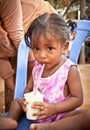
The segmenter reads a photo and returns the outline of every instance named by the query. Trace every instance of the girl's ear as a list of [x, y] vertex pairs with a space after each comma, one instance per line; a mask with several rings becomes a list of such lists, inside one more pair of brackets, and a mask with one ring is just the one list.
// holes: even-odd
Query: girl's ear
[[63, 45], [62, 50], [62, 54], [67, 54], [68, 52], [69, 42], [67, 40]]

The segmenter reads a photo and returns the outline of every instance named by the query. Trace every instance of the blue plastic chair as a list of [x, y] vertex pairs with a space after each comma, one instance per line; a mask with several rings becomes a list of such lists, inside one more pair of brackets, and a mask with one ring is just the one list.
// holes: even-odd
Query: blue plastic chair
[[[16, 80], [15, 91], [14, 98], [23, 97], [23, 92], [25, 87], [27, 83], [27, 65], [28, 61], [29, 49], [26, 45], [24, 39], [22, 39], [20, 45], [19, 44], [18, 54], [17, 65]], [[90, 36], [90, 22], [86, 20], [73, 20], [77, 23], [77, 27], [73, 30], [77, 33], [75, 39], [74, 39], [72, 47], [70, 53], [70, 57], [69, 57], [73, 62], [77, 63], [78, 61], [78, 59], [82, 45], [86, 38]], [[29, 130], [29, 126], [31, 122], [32, 121], [27, 120], [25, 117], [21, 117], [23, 118], [19, 121], [19, 126], [15, 129], [18, 130]]]

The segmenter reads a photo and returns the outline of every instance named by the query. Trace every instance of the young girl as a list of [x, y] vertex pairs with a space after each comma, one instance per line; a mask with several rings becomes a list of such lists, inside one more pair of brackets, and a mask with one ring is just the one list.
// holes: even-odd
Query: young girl
[[[66, 25], [64, 20], [59, 15], [55, 14], [49, 14], [45, 13], [34, 20], [28, 30], [25, 36], [25, 39], [28, 46], [30, 46], [33, 52], [35, 58], [37, 62], [36, 63], [33, 69], [32, 76], [30, 79], [29, 83], [25, 89], [24, 93], [30, 92], [31, 90], [35, 91], [39, 90], [44, 96], [44, 102], [35, 102], [32, 107], [33, 109], [37, 108], [41, 111], [34, 113], [34, 116], [38, 116], [38, 120], [34, 121], [36, 123], [47, 122], [51, 122], [55, 121], [60, 120], [71, 115], [72, 115], [73, 111], [75, 110], [82, 104], [83, 100], [83, 95], [81, 82], [79, 72], [77, 66], [69, 59], [68, 59], [64, 56], [67, 52], [69, 44], [69, 39], [67, 25]], [[22, 105], [25, 112], [26, 110], [26, 105], [25, 101], [23, 106], [22, 99], [15, 99], [12, 103], [8, 116], [13, 119], [17, 121], [21, 116], [23, 111], [22, 110]], [[40, 83], [37, 88], [37, 86], [38, 80], [40, 80]], [[43, 72], [42, 70], [43, 64], [44, 65]], [[31, 44], [30, 42], [31, 39]]]

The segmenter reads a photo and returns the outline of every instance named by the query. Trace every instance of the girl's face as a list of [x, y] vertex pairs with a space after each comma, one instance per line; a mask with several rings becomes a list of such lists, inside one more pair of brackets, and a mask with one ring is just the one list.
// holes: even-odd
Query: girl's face
[[67, 50], [67, 46], [66, 48], [64, 44], [66, 43], [61, 43], [59, 39], [58, 41], [55, 37], [51, 37], [50, 35], [49, 41], [46, 37], [42, 35], [40, 36], [38, 41], [34, 43], [32, 41], [32, 47], [33, 53], [35, 57], [36, 60], [41, 64], [45, 64], [45, 68], [49, 69], [50, 68], [59, 63], [61, 58], [61, 55]]

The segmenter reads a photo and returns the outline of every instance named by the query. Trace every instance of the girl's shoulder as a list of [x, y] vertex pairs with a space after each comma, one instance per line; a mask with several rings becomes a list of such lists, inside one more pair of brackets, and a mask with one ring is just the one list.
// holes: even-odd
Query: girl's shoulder
[[72, 61], [68, 58], [66, 59], [65, 59], [64, 63], [62, 65], [58, 70], [58, 72], [63, 72], [63, 70], [66, 74], [67, 75], [69, 73], [70, 69], [75, 68], [77, 68], [77, 65]]
[[72, 66], [77, 66], [75, 63], [68, 58], [66, 59], [65, 60], [62, 66], [63, 67], [70, 68]]
[[66, 61], [66, 65], [68, 69], [69, 74], [72, 73], [72, 75], [76, 73], [80, 73], [79, 69], [76, 63], [75, 63], [69, 59]]

